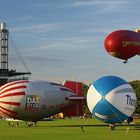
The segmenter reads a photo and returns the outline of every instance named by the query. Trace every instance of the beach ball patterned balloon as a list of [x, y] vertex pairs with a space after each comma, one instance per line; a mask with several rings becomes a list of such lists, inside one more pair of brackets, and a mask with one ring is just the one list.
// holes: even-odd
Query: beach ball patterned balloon
[[90, 87], [87, 94], [87, 104], [89, 109], [95, 118], [107, 123], [121, 123], [132, 115], [135, 109], [136, 105], [136, 96], [135, 92], [131, 86], [124, 80], [118, 77], [114, 76], [105, 76], [95, 81]]

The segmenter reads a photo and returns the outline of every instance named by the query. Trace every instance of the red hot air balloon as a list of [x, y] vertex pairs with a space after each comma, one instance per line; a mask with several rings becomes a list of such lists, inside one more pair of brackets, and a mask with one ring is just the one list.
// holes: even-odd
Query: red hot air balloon
[[128, 30], [118, 30], [116, 31], [115, 31], [111, 33], [105, 38], [104, 45], [107, 52], [111, 55], [120, 59], [126, 60], [123, 62], [126, 63], [128, 59], [136, 55], [140, 55], [140, 34], [139, 30], [136, 32]]

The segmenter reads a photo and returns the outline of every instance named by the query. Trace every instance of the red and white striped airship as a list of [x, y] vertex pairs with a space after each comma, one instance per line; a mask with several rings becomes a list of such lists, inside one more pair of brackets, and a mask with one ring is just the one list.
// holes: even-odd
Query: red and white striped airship
[[62, 112], [67, 116], [71, 116], [82, 115], [83, 111], [83, 103], [82, 101], [86, 99], [82, 95], [82, 83], [78, 82], [70, 81], [65, 81], [63, 85], [55, 83], [53, 83], [45, 81], [36, 81], [20, 80], [22, 81], [17, 81], [8, 83], [0, 87], [0, 113], [7, 117], [23, 120], [35, 122], [44, 118], [49, 117], [56, 114], [60, 112]]

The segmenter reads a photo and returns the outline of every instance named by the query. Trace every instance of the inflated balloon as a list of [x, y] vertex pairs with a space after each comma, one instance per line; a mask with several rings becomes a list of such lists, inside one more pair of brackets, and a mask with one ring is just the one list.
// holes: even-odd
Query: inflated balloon
[[129, 118], [133, 113], [135, 109], [136, 105], [136, 95], [132, 87], [124, 80], [118, 77], [114, 76], [105, 76], [95, 81], [90, 87], [87, 94], [87, 102], [89, 109], [93, 115], [93, 116], [101, 121], [108, 123], [120, 123]]
[[111, 33], [105, 38], [104, 45], [107, 52], [111, 55], [120, 59], [126, 60], [126, 61], [130, 58], [136, 55], [140, 55], [140, 32], [136, 32], [128, 30], [119, 30], [115, 31]]

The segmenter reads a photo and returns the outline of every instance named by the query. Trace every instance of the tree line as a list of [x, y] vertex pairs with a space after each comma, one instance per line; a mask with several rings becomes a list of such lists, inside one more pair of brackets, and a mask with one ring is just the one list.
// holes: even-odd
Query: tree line
[[130, 81], [129, 83], [133, 88], [136, 94], [137, 100], [136, 108], [134, 113], [140, 113], [140, 80], [136, 80], [134, 81]]

